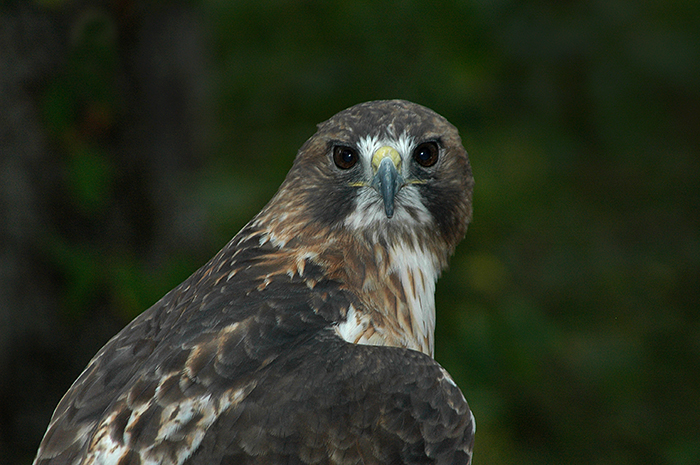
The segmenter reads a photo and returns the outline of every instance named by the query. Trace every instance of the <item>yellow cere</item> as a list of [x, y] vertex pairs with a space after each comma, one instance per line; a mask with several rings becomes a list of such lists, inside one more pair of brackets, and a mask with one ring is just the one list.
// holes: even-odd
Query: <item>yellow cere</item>
[[376, 173], [380, 163], [384, 158], [389, 157], [392, 161], [397, 170], [401, 167], [401, 159], [400, 155], [396, 149], [392, 147], [388, 146], [383, 146], [376, 150], [372, 158], [372, 163], [373, 169]]

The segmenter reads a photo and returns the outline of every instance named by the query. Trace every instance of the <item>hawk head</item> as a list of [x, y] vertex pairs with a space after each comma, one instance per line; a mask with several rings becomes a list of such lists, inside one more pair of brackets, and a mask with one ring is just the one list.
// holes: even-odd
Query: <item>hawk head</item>
[[301, 148], [290, 171], [278, 192], [253, 223], [267, 232], [265, 239], [282, 248], [296, 251], [298, 261], [310, 258], [341, 280], [367, 298], [353, 307], [354, 312], [339, 330], [345, 338], [354, 342], [405, 346], [432, 354], [434, 321], [434, 283], [460, 240], [464, 237], [471, 214], [473, 179], [467, 155], [456, 128], [440, 115], [425, 107], [402, 100], [364, 102], [341, 112], [318, 126], [318, 131]]

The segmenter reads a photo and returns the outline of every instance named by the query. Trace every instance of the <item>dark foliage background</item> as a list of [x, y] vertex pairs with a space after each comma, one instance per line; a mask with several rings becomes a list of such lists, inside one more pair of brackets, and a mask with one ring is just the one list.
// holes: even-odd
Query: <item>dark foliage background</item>
[[475, 221], [438, 288], [437, 359], [451, 372], [473, 407], [478, 423], [475, 464], [700, 464], [700, 2], [674, 0], [544, 1], [271, 1], [3, 0], [0, 7], [0, 462], [29, 464], [56, 403], [95, 352], [126, 323], [202, 264], [266, 203], [285, 175], [297, 150], [319, 122], [351, 104], [374, 99], [405, 98], [435, 109], [459, 127], [476, 175]]

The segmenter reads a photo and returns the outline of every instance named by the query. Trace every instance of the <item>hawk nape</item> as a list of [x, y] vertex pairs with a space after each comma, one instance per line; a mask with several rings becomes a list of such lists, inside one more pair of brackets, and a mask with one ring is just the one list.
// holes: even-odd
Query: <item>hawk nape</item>
[[435, 112], [410, 102], [397, 100], [362, 103], [341, 112], [319, 126], [317, 133], [303, 145], [276, 196], [214, 258], [125, 327], [99, 351], [57, 406], [34, 464], [141, 464], [468, 464], [471, 460], [475, 422], [465, 399], [446, 371], [432, 359], [435, 317], [434, 290], [436, 281], [465, 232], [470, 219], [473, 181], [468, 159], [455, 127]]

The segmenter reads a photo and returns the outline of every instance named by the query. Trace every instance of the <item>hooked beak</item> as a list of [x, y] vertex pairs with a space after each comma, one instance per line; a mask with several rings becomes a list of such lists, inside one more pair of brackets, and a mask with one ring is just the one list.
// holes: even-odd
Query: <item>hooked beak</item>
[[387, 218], [391, 218], [394, 213], [394, 207], [395, 197], [397, 193], [404, 184], [404, 179], [399, 173], [401, 162], [401, 158], [397, 150], [392, 147], [385, 146], [378, 149], [374, 154], [372, 158], [372, 164], [374, 175], [371, 185], [376, 190], [382, 195]]

